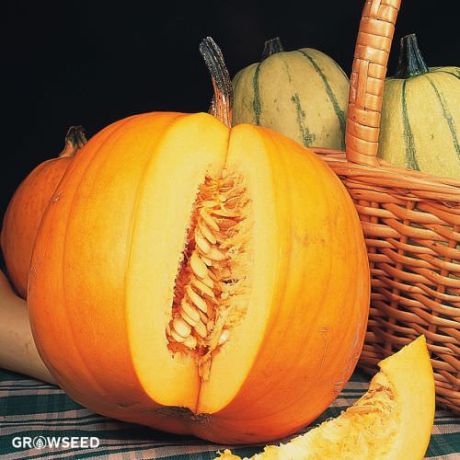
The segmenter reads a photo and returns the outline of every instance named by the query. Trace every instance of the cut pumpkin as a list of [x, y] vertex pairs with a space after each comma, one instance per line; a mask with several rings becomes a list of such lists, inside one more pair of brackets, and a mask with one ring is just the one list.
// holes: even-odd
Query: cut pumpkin
[[[318, 427], [279, 446], [267, 446], [263, 453], [254, 455], [250, 460], [317, 460], [324, 459], [347, 460], [415, 460], [423, 458], [429, 443], [434, 418], [435, 404], [435, 390], [433, 373], [426, 345], [425, 337], [421, 336], [398, 352], [379, 363], [380, 371], [371, 381], [368, 392], [337, 418], [324, 422]], [[242, 460], [227, 449], [218, 459], [222, 460]]]
[[[61, 386], [77, 401], [99, 413], [177, 433], [189, 433], [218, 442], [241, 443], [276, 439], [294, 432], [319, 415], [337, 395], [353, 371], [363, 343], [369, 304], [369, 273], [366, 249], [357, 213], [342, 183], [319, 158], [293, 141], [267, 129], [243, 124], [231, 129], [210, 114], [151, 113], [134, 116], [111, 125], [91, 139], [70, 166], [44, 216], [33, 255], [29, 287], [30, 316], [36, 343], [42, 358]], [[225, 105], [217, 93], [216, 113]]]

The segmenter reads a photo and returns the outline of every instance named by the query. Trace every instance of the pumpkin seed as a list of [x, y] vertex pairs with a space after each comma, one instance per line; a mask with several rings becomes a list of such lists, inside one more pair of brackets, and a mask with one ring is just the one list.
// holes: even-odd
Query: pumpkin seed
[[185, 338], [180, 335], [173, 330], [171, 330], [171, 336], [176, 342], [181, 343], [185, 341]]
[[185, 338], [189, 336], [191, 332], [191, 328], [189, 324], [181, 318], [180, 317], [176, 317], [173, 322], [173, 327], [175, 332], [181, 336]]
[[212, 217], [212, 216], [208, 214], [207, 210], [203, 207], [200, 211], [200, 215], [203, 220], [209, 228], [215, 231], [219, 231], [219, 227], [217, 223]]
[[244, 194], [246, 190], [245, 187], [241, 186], [237, 186], [232, 188], [225, 194], [227, 200], [234, 197], [240, 197]]
[[213, 281], [215, 282], [219, 282], [219, 278], [215, 272], [211, 269], [207, 272], [209, 278]]
[[205, 239], [199, 231], [200, 230], [196, 229], [195, 234], [195, 241], [198, 248], [205, 254], [210, 251], [211, 246], [208, 240]]
[[205, 225], [203, 221], [200, 220], [198, 223], [198, 227], [201, 232], [206, 239], [212, 244], [216, 244], [217, 241], [215, 236], [211, 230]]
[[230, 337], [230, 333], [229, 329], [223, 329], [222, 333], [221, 333], [218, 341], [218, 345], [222, 345], [223, 344], [227, 341], [228, 341], [229, 337]]
[[202, 292], [202, 293], [207, 295], [213, 299], [215, 299], [215, 295], [213, 290], [209, 286], [205, 284], [205, 282], [195, 278], [192, 282], [194, 286]]
[[204, 262], [200, 259], [199, 255], [195, 252], [191, 255], [190, 262], [190, 266], [194, 274], [201, 278], [203, 278], [207, 276], [208, 270]]
[[198, 311], [200, 318], [201, 322], [205, 324], [207, 324], [208, 320], [208, 319], [207, 315], [203, 312], [202, 311]]
[[181, 316], [192, 328], [200, 319], [200, 318], [196, 311], [191, 306], [191, 310], [193, 310], [193, 316], [188, 314], [186, 310], [182, 307], [180, 311]]
[[226, 200], [225, 205], [227, 209], [229, 208], [233, 209], [239, 204], [240, 198], [240, 197], [236, 196], [238, 197], [233, 197]]
[[212, 261], [222, 261], [226, 259], [226, 258], [225, 254], [220, 251], [215, 247], [212, 247], [208, 253], [206, 258], [211, 260]]
[[221, 218], [220, 220], [219, 218], [219, 225], [221, 229], [226, 230], [233, 227], [238, 224], [238, 222], [232, 219], [225, 218]]
[[191, 349], [193, 349], [197, 346], [197, 342], [196, 338], [192, 335], [191, 335], [187, 337], [187, 338], [183, 343], [185, 346]]
[[208, 307], [205, 300], [196, 293], [191, 287], [192, 286], [187, 286], [186, 288], [186, 292], [188, 296], [192, 303], [202, 311], [205, 313], [208, 311]]
[[213, 262], [209, 257], [202, 255], [201, 258], [206, 265], [207, 267], [211, 267], [213, 264]]
[[198, 322], [194, 327], [194, 329], [199, 336], [203, 338], [206, 338], [207, 334], [207, 330], [205, 325], [201, 322]]
[[[215, 286], [214, 281], [208, 276], [205, 277], [201, 279], [202, 283], [209, 287], [209, 288], [213, 289]], [[209, 271], [208, 274], [209, 276]]]
[[202, 207], [210, 209], [219, 205], [219, 202], [214, 200], [206, 200], [201, 203]]
[[233, 218], [240, 217], [240, 212], [236, 211], [234, 211], [224, 208], [220, 207], [222, 208], [210, 210], [213, 216], [222, 217], [226, 217]]

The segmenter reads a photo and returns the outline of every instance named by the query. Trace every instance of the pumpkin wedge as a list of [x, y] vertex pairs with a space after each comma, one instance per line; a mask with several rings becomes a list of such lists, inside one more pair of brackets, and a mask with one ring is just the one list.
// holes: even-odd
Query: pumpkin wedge
[[[28, 292], [33, 333], [42, 358], [61, 386], [77, 401], [99, 413], [177, 433], [189, 433], [218, 442], [241, 443], [279, 438], [300, 428], [320, 414], [337, 395], [353, 371], [363, 343], [369, 305], [369, 273], [366, 250], [359, 219], [349, 195], [333, 172], [311, 152], [277, 133], [256, 126], [240, 125], [232, 129], [210, 114], [149, 113], [118, 121], [92, 138], [70, 166], [44, 216], [33, 255]], [[216, 89], [216, 113], [228, 121], [231, 84], [212, 41], [204, 41], [201, 47], [213, 74]]]
[[[435, 390], [433, 373], [424, 335], [421, 336], [401, 350], [380, 362], [380, 372], [372, 378], [368, 391], [357, 402], [338, 417], [323, 423], [318, 427], [279, 446], [267, 446], [263, 453], [254, 455], [250, 460], [311, 460], [324, 459], [347, 460], [412, 460], [423, 459], [429, 443], [434, 417], [435, 405]], [[227, 450], [217, 458], [224, 460], [242, 460]]]
[[65, 140], [64, 148], [58, 157], [50, 159], [38, 165], [23, 181], [14, 194], [9, 204], [4, 218], [1, 235], [1, 244], [6, 266], [12, 282], [18, 293], [22, 298], [26, 297], [29, 268], [34, 244], [42, 216], [58, 184], [75, 154], [87, 142], [82, 126], [74, 126], [69, 128]]

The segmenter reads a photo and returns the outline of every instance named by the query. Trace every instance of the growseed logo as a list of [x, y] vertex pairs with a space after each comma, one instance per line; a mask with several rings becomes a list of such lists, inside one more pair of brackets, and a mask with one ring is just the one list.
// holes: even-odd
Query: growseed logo
[[20, 436], [12, 438], [12, 446], [17, 449], [21, 448], [26, 449], [26, 448], [45, 449], [45, 448], [52, 449], [60, 449], [58, 448], [67, 449], [92, 449], [97, 448], [100, 444], [100, 439], [97, 437], [92, 437], [84, 436], [78, 437], [76, 436], [72, 437], [66, 436], [62, 437], [56, 436], [38, 436], [32, 437], [26, 436], [18, 437]]

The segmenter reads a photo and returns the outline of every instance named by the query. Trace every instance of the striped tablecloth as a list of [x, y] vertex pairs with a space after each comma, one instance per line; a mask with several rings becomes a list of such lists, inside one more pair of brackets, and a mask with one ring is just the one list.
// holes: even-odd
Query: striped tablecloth
[[[9, 372], [0, 370], [0, 459], [69, 459], [73, 458], [112, 459], [214, 459], [217, 450], [224, 447], [207, 443], [192, 437], [185, 437], [163, 433], [139, 426], [120, 422], [97, 415], [85, 409], [68, 398], [63, 391], [51, 385]], [[447, 411], [439, 410], [436, 415], [431, 442], [426, 456], [431, 459], [460, 459], [460, 420]], [[338, 399], [316, 422], [320, 422], [327, 418], [339, 415], [342, 410], [351, 404], [367, 389], [368, 377], [356, 372]], [[64, 437], [84, 437], [76, 442], [92, 444], [94, 447], [47, 447], [41, 448], [43, 443], [63, 441]], [[239, 455], [252, 455], [262, 449], [254, 446], [234, 449]], [[31, 441], [31, 447], [22, 445]]]

